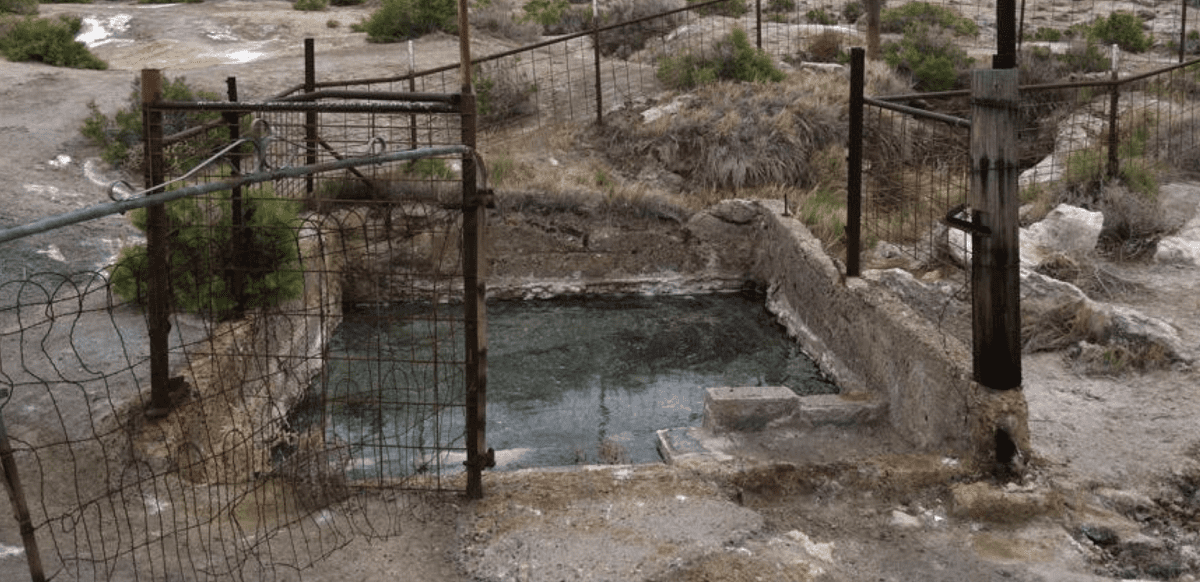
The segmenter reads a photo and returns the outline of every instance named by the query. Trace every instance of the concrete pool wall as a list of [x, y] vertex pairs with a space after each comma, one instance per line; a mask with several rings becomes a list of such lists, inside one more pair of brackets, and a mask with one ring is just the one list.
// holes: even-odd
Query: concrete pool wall
[[[876, 417], [914, 452], [934, 452], [957, 457], [982, 468], [994, 464], [1001, 435], [1022, 451], [1029, 450], [1026, 404], [1022, 391], [994, 392], [971, 381], [970, 349], [914, 311], [866, 272], [862, 278], [847, 278], [800, 221], [782, 215], [782, 202], [729, 200], [695, 214], [684, 223], [640, 214], [635, 220], [579, 215], [564, 220], [544, 212], [534, 216], [501, 216], [489, 226], [489, 298], [534, 298], [569, 295], [629, 293], [679, 294], [750, 289], [766, 290], [766, 304], [801, 345], [839, 385], [848, 401], [871, 403]], [[384, 265], [372, 265], [371, 244], [343, 245], [348, 233], [332, 230], [321, 237], [326, 256], [306, 259], [323, 265], [344, 264], [343, 276], [314, 279], [303, 309], [327, 313], [341, 312], [327, 303], [338, 296], [345, 303], [403, 301], [406, 297], [381, 297], [379, 282], [354, 280], [356, 263], [366, 272], [388, 272]], [[305, 390], [309, 378], [295, 378], [294, 386], [272, 386], [271, 395], [287, 395], [265, 407], [279, 410]], [[306, 357], [321, 350], [310, 336], [294, 345]], [[409, 244], [432, 237], [412, 229], [397, 229]], [[441, 241], [413, 254], [414, 261], [426, 261]], [[205, 363], [192, 361], [191, 369], [204, 368]], [[293, 324], [267, 321], [258, 326]], [[190, 375], [189, 381], [203, 383], [205, 379]], [[244, 368], [226, 361], [226, 369]], [[264, 341], [277, 335], [267, 330]], [[446, 232], [445, 224], [430, 227]], [[204, 395], [206, 386], [193, 386]], [[329, 333], [319, 334], [327, 343]]]

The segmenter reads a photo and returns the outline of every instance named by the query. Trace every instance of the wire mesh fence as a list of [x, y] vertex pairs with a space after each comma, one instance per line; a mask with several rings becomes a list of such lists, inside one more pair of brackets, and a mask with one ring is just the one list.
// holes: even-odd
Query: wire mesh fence
[[[472, 265], [464, 248], [472, 199], [464, 195], [463, 171], [474, 172], [458, 96], [343, 95], [318, 101], [310, 91], [301, 103], [169, 103], [151, 99], [145, 110], [146, 173], [157, 192], [212, 191], [166, 202], [166, 294], [173, 309], [166, 313], [163, 356], [170, 373], [161, 387], [155, 379], [154, 239], [152, 209], [133, 209], [128, 218], [151, 242], [127, 246], [105, 272], [36, 275], [3, 284], [0, 296], [13, 299], [0, 309], [0, 407], [14, 470], [24, 481], [13, 492], [29, 510], [27, 548], [47, 579], [226, 579], [253, 580], [291, 579], [356, 538], [384, 537], [421, 524], [410, 513], [428, 493], [469, 491], [468, 437], [473, 345], [467, 338], [479, 315], [465, 308]], [[386, 150], [415, 150], [441, 155], [384, 156]], [[307, 169], [334, 162], [342, 168], [318, 173]], [[237, 181], [271, 171], [272, 180]]]

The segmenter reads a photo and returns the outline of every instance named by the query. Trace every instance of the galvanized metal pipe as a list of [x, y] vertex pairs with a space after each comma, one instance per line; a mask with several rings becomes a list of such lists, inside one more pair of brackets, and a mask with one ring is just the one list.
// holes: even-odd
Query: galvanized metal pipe
[[198, 185], [117, 202], [101, 204], [80, 210], [44, 218], [21, 226], [0, 230], [0, 243], [115, 214], [123, 213], [136, 209], [159, 205], [174, 200], [266, 181], [288, 178], [298, 178], [310, 174], [375, 164], [432, 157], [472, 153], [472, 148], [460, 145], [454, 145], [407, 150], [367, 157], [359, 157], [249, 174], [219, 182]]

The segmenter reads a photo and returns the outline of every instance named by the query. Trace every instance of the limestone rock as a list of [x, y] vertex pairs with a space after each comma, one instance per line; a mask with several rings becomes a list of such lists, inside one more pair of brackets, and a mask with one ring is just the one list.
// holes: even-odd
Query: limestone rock
[[1166, 237], [1159, 241], [1154, 257], [1156, 262], [1192, 266], [1200, 265], [1200, 217], [1195, 217], [1185, 224], [1183, 228], [1175, 235]]
[[1104, 214], [1065, 204], [1061, 204], [1053, 210], [1042, 220], [1025, 229], [1020, 230], [1020, 249], [1022, 266], [1037, 266], [1053, 253], [1060, 253], [1071, 255], [1088, 253], [1095, 248], [1104, 222]]

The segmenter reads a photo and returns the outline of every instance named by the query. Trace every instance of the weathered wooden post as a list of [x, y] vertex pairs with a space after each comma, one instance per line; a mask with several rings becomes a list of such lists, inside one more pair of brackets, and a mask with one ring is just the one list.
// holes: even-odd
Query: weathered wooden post
[[[0, 467], [6, 489], [13, 508], [13, 514], [17, 521], [22, 539], [32, 582], [44, 582], [46, 578], [41, 560], [35, 531], [14, 456], [3, 419], [2, 408], [0, 408]], [[0, 399], [7, 399], [9, 395], [7, 389], [0, 388]]]
[[881, 59], [880, 30], [881, 6], [884, 0], [866, 0], [867, 31], [867, 52], [866, 56], [873, 61]]
[[972, 77], [971, 183], [970, 204], [976, 230], [972, 235], [973, 255], [972, 268], [974, 376], [976, 381], [989, 388], [1001, 390], [1018, 389], [1021, 385], [1021, 360], [1019, 284], [1018, 209], [1019, 205], [1017, 132], [1020, 109], [1017, 69], [975, 70]]
[[[151, 380], [151, 401], [146, 413], [151, 418], [163, 417], [170, 411], [168, 355], [170, 296], [168, 233], [169, 221], [165, 206], [161, 205], [147, 207], [147, 235], [148, 283], [147, 306]], [[157, 69], [142, 69], [141, 76], [144, 164], [144, 182], [148, 190], [147, 197], [161, 192], [156, 187], [164, 182], [163, 133], [163, 114], [151, 106], [162, 99], [162, 84], [161, 71]]]

